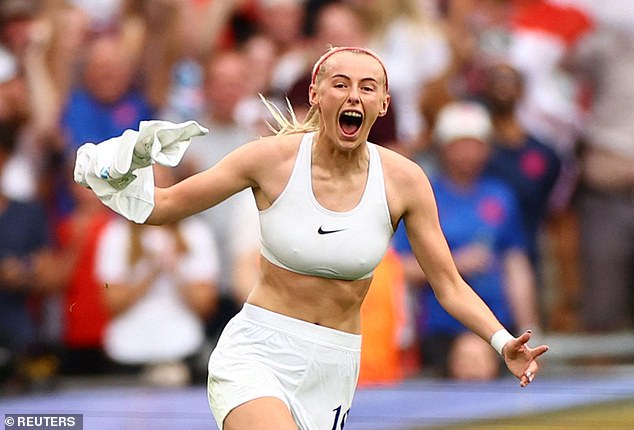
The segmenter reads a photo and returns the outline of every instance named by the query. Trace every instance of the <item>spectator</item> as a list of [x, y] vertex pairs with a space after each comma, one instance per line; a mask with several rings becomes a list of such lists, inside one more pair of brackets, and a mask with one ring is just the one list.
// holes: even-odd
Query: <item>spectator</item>
[[580, 39], [590, 31], [593, 25], [592, 20], [589, 15], [575, 4], [578, 0], [537, 0], [525, 2], [515, 2], [517, 6], [511, 20], [511, 42], [507, 54], [509, 63], [524, 76], [524, 95], [517, 107], [517, 113], [523, 125], [533, 132], [539, 140], [546, 142], [560, 154], [566, 156], [572, 153], [579, 137], [582, 118], [582, 109], [583, 89], [580, 81], [570, 67], [571, 56]]
[[[105, 350], [114, 361], [125, 366], [141, 366], [147, 382], [159, 385], [181, 385], [189, 383], [194, 363], [188, 361], [199, 353], [204, 343], [204, 322], [216, 306], [216, 279], [218, 268], [218, 260], [209, 231], [198, 219], [192, 218], [179, 223], [158, 227], [140, 226], [116, 217], [105, 229], [99, 242], [96, 262], [99, 281], [104, 285], [105, 299], [112, 316], [105, 333]], [[172, 182], [172, 171], [156, 168], [156, 183], [164, 186]]]
[[[84, 142], [98, 142], [115, 136], [130, 128], [137, 128], [140, 121], [154, 118], [155, 109], [136, 85], [135, 79], [138, 63], [130, 51], [120, 49], [120, 39], [114, 34], [100, 34], [88, 42], [83, 54], [83, 61], [80, 80], [75, 82], [70, 93], [66, 99], [61, 121], [66, 143], [66, 155], [72, 154]], [[66, 183], [64, 182], [58, 185], [57, 198], [58, 212], [63, 216], [72, 209], [72, 198]]]
[[[61, 372], [66, 375], [104, 374], [112, 370], [112, 365], [103, 348], [104, 332], [109, 320], [109, 314], [104, 297], [104, 284], [96, 278], [96, 257], [97, 245], [104, 229], [113, 217], [111, 212], [88, 190], [72, 183], [70, 187], [75, 204], [71, 213], [59, 222], [57, 229], [57, 244], [59, 248], [57, 260], [58, 286], [60, 292], [62, 307], [61, 364]], [[65, 171], [66, 180], [70, 181], [73, 173]]]
[[440, 12], [442, 15], [445, 29], [444, 36], [450, 52], [444, 68], [436, 77], [426, 82], [420, 94], [419, 106], [426, 126], [420, 151], [424, 151], [431, 142], [437, 113], [447, 103], [455, 100], [475, 97], [480, 92], [482, 81], [481, 68], [493, 58], [497, 58], [507, 48], [504, 41], [508, 40], [509, 26], [509, 18], [517, 2], [512, 1], [506, 2], [498, 1], [450, 0], [441, 2]]
[[[488, 113], [482, 106], [472, 102], [454, 102], [441, 109], [434, 134], [439, 148], [440, 158], [439, 171], [432, 181], [442, 226], [459, 271], [500, 320], [517, 330], [539, 326], [536, 311], [532, 269], [527, 256], [520, 213], [512, 191], [499, 179], [487, 177], [483, 174], [491, 150], [490, 145], [492, 127]], [[400, 225], [394, 237], [395, 247], [402, 256], [406, 278], [411, 286], [419, 288], [419, 330], [423, 364], [450, 377], [472, 379], [490, 379], [498, 374], [498, 360], [486, 343], [477, 339], [441, 308], [427, 284], [425, 275], [420, 269], [413, 255], [403, 229]], [[458, 358], [467, 356], [474, 358], [478, 364], [465, 366]]]
[[272, 39], [275, 44], [278, 61], [273, 71], [271, 85], [273, 93], [284, 94], [305, 70], [307, 63], [310, 59], [306, 60], [306, 42], [303, 31], [305, 12], [303, 0], [258, 0], [258, 32]]
[[250, 76], [248, 82], [249, 87], [246, 91], [246, 96], [239, 102], [234, 115], [236, 120], [241, 126], [253, 131], [254, 134], [265, 135], [271, 133], [267, 123], [270, 118], [269, 113], [263, 105], [259, 97], [263, 96], [275, 99], [277, 105], [283, 105], [284, 101], [272, 94], [271, 81], [272, 75], [278, 59], [274, 43], [271, 38], [262, 34], [255, 34], [243, 43], [240, 48], [248, 64], [249, 70], [258, 70], [258, 73]]
[[69, 149], [72, 153], [80, 145], [86, 142], [98, 142], [118, 135], [128, 128], [137, 128], [140, 121], [153, 118], [154, 110], [145, 97], [135, 86], [136, 61], [119, 49], [118, 39], [112, 35], [100, 35], [90, 42], [85, 51], [85, 61], [82, 68], [81, 83], [72, 90], [65, 107], [63, 122], [69, 145]]
[[60, 99], [51, 70], [48, 59], [51, 53], [53, 35], [50, 23], [39, 12], [39, 2], [32, 0], [9, 0], [0, 4], [0, 50], [4, 59], [3, 74], [0, 80], [0, 121], [6, 121], [18, 124], [16, 147], [5, 167], [6, 172], [2, 179], [2, 185], [5, 191], [14, 198], [26, 200], [42, 197], [42, 187], [46, 182], [46, 171], [49, 166], [52, 154], [60, 150], [58, 127]]
[[583, 79], [575, 70], [573, 56], [579, 42], [592, 31], [595, 24], [591, 13], [582, 6], [585, 0], [543, 1], [521, 2], [512, 20], [512, 42], [508, 55], [509, 62], [523, 75], [524, 94], [517, 107], [517, 115], [520, 121], [535, 137], [555, 150], [561, 159], [561, 171], [551, 195], [545, 233], [542, 237], [543, 248], [551, 255], [550, 279], [543, 280], [552, 284], [553, 297], [548, 324], [554, 330], [575, 330], [579, 329], [578, 299], [582, 284], [579, 263], [579, 219], [572, 201], [579, 183], [580, 167], [578, 156], [578, 149], [583, 123], [584, 110], [588, 103], [588, 91]]
[[[545, 300], [547, 255], [546, 240], [555, 230], [550, 222], [556, 213], [561, 213], [567, 204], [564, 200], [570, 200], [572, 186], [567, 175], [561, 175], [563, 161], [552, 142], [542, 140], [534, 131], [523, 124], [518, 114], [519, 105], [524, 95], [524, 86], [523, 77], [517, 69], [504, 62], [498, 62], [485, 68], [482, 95], [483, 100], [491, 112], [494, 130], [492, 151], [487, 168], [487, 174], [501, 179], [512, 189], [516, 196], [525, 228], [528, 254], [537, 276], [537, 283], [543, 319], [549, 323], [560, 324], [557, 320], [557, 316], [548, 311]], [[567, 262], [563, 259], [555, 260], [553, 257], [550, 263], [558, 265]], [[558, 282], [553, 280], [555, 290], [565, 293], [565, 288], [558, 288]], [[565, 197], [559, 191], [564, 188], [568, 189]]]
[[125, 0], [119, 2], [119, 11], [115, 19], [116, 27], [110, 31], [115, 34], [121, 55], [131, 63], [134, 71], [135, 85], [155, 111], [165, 107], [168, 102], [171, 80], [174, 69], [180, 59], [188, 53], [186, 49], [188, 41], [183, 30], [185, 23], [187, 7], [191, 2], [185, 2], [170, 0]]
[[76, 67], [82, 56], [88, 39], [91, 35], [96, 34], [96, 29], [88, 11], [79, 6], [77, 1], [44, 0], [41, 13], [41, 17], [50, 28], [51, 36], [51, 44], [47, 59], [55, 89], [62, 100], [57, 109], [63, 108], [63, 101], [68, 95], [70, 90], [78, 78]]
[[580, 251], [583, 287], [581, 299], [581, 314], [582, 328], [589, 331], [607, 331], [634, 328], [634, 274], [632, 270], [634, 257], [634, 84], [630, 78], [634, 65], [634, 11], [622, 2], [608, 1], [590, 5], [597, 22], [597, 30], [580, 43], [576, 57], [577, 65], [593, 88], [590, 109], [585, 122], [581, 162], [582, 174], [577, 204], [580, 227]]
[[304, 4], [305, 16], [304, 25], [304, 29], [303, 31], [306, 36], [311, 37], [314, 35], [315, 29], [315, 22], [316, 16], [322, 8], [329, 4], [336, 3], [340, 3], [340, 0], [306, 0]]
[[486, 68], [483, 92], [483, 99], [489, 110], [493, 124], [492, 149], [486, 173], [504, 181], [515, 193], [519, 206], [526, 235], [528, 255], [537, 271], [540, 267], [538, 243], [541, 231], [548, 214], [550, 200], [561, 169], [561, 160], [552, 145], [537, 138], [534, 133], [523, 126], [517, 115], [517, 107], [523, 95], [523, 80], [519, 72], [510, 65], [503, 63], [497, 63]]
[[[50, 239], [46, 215], [43, 207], [35, 200], [17, 201], [7, 196], [0, 189], [0, 259], [0, 348], [4, 349], [5, 357], [11, 357], [15, 366], [11, 368], [10, 383], [16, 384], [14, 388], [22, 389], [33, 383], [37, 383], [52, 376], [56, 370], [56, 363], [47, 356], [40, 356], [49, 346], [49, 339], [44, 337], [39, 322], [42, 315], [41, 301], [45, 299], [52, 286], [56, 269], [50, 254]], [[17, 125], [10, 123], [0, 123], [0, 175], [15, 146]], [[44, 360], [39, 368], [42, 372], [33, 373], [33, 364], [41, 358]]]
[[[277, 59], [277, 48], [272, 38], [254, 33], [256, 0], [225, 0], [221, 1], [207, 0], [182, 2], [171, 0], [165, 0], [176, 14], [176, 19], [170, 14], [158, 8], [151, 2], [145, 2], [145, 12], [148, 17], [148, 37], [159, 48], [158, 52], [145, 52], [144, 70], [148, 78], [154, 76], [156, 70], [168, 72], [161, 75], [163, 79], [154, 79], [153, 93], [161, 96], [162, 116], [188, 119], [200, 117], [204, 111], [203, 79], [205, 62], [219, 52], [234, 49], [254, 39], [259, 49], [252, 51], [255, 67], [264, 66], [257, 75], [250, 80], [258, 89], [264, 81], [268, 88], [272, 65], [266, 64], [272, 50]], [[136, 0], [128, 0], [131, 6], [136, 6]], [[172, 30], [166, 34], [165, 26]], [[250, 115], [245, 121], [252, 120]], [[181, 43], [174, 43], [175, 39]]]
[[191, 44], [201, 57], [206, 57], [218, 51], [235, 48], [251, 37], [258, 33], [259, 19], [259, 6], [260, 0], [197, 0], [184, 3], [188, 15], [185, 21], [187, 37], [191, 40]]

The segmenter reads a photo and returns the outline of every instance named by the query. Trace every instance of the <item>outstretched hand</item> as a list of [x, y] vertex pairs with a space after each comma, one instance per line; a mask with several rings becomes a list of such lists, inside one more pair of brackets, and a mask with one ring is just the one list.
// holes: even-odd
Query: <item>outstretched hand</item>
[[541, 345], [532, 349], [527, 345], [532, 335], [532, 331], [528, 330], [520, 336], [507, 342], [503, 350], [504, 359], [507, 366], [511, 373], [520, 379], [520, 386], [525, 387], [533, 381], [539, 369], [537, 358], [546, 352], [550, 348], [546, 345]]

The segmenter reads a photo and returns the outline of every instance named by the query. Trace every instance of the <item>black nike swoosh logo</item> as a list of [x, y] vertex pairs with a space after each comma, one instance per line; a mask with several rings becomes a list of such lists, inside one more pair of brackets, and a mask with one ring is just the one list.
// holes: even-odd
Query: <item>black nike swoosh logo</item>
[[326, 230], [323, 229], [321, 225], [317, 231], [319, 235], [320, 234], [324, 235], [325, 234], [329, 234], [339, 232], [347, 229], [343, 228], [345, 229]]

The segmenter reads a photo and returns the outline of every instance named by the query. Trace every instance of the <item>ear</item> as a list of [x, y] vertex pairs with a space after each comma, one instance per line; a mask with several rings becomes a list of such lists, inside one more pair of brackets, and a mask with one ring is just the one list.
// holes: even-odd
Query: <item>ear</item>
[[313, 106], [318, 104], [318, 100], [317, 93], [314, 83], [309, 86], [309, 102], [310, 106]]
[[387, 113], [391, 98], [389, 94], [386, 94], [386, 95], [382, 103], [381, 109], [379, 111], [379, 115], [377, 116], [381, 117], [385, 116]]

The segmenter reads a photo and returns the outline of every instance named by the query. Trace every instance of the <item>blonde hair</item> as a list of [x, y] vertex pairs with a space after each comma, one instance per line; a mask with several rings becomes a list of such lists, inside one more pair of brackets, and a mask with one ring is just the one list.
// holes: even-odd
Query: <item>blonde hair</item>
[[[275, 121], [277, 125], [273, 125], [267, 122], [267, 126], [277, 135], [286, 135], [298, 133], [305, 133], [319, 130], [320, 118], [320, 112], [316, 106], [311, 105], [303, 121], [299, 121], [296, 116], [290, 101], [286, 98], [288, 117], [273, 103], [260, 94], [260, 98]], [[324, 73], [322, 66], [330, 56], [338, 52], [348, 51], [349, 52], [366, 54], [376, 59], [380, 64], [383, 70], [385, 77], [385, 90], [388, 91], [388, 83], [387, 72], [385, 66], [379, 57], [373, 52], [365, 48], [359, 47], [335, 47], [331, 46], [315, 63], [312, 69], [311, 78], [311, 85], [317, 85]]]
[[261, 100], [273, 118], [276, 124], [274, 125], [267, 121], [268, 128], [277, 135], [286, 135], [298, 133], [307, 133], [319, 130], [320, 116], [319, 111], [315, 106], [311, 105], [304, 120], [300, 122], [296, 116], [290, 101], [286, 99], [288, 115], [286, 115], [272, 102], [268, 100], [261, 94], [259, 94]]

